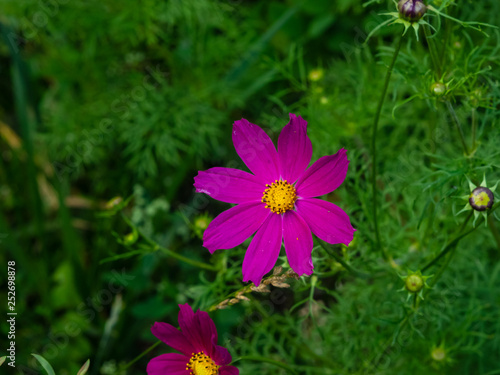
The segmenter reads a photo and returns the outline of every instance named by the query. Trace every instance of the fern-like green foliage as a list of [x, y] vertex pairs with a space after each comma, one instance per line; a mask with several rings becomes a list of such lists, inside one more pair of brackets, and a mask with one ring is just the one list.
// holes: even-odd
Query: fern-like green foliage
[[[156, 320], [176, 325], [179, 304], [186, 303], [209, 312], [217, 325], [220, 343], [229, 349], [241, 374], [493, 374], [499, 373], [500, 329], [500, 215], [492, 211], [486, 224], [473, 226], [459, 198], [470, 194], [468, 179], [478, 185], [485, 175], [493, 186], [499, 179], [499, 29], [500, 3], [495, 0], [473, 1], [434, 0], [425, 2], [439, 12], [429, 11], [416, 39], [413, 33], [405, 35], [391, 76], [376, 135], [378, 224], [381, 244], [391, 258], [386, 262], [377, 246], [372, 207], [372, 127], [387, 71], [404, 28], [400, 25], [382, 26], [364, 43], [368, 34], [388, 18], [381, 14], [396, 11], [392, 0], [280, 1], [205, 0], [87, 1], [44, 0], [40, 1], [3, 1], [0, 19], [0, 247], [0, 265], [16, 260], [16, 310], [23, 319], [16, 332], [17, 368], [26, 375], [51, 370], [58, 374], [76, 374], [90, 357], [87, 374], [144, 374], [149, 359], [170, 350], [156, 343], [149, 329]], [[290, 113], [299, 114], [308, 121], [308, 133], [313, 145], [313, 160], [347, 148], [350, 169], [342, 186], [324, 199], [338, 203], [349, 215], [357, 234], [351, 246], [313, 244], [314, 276], [271, 283], [267, 294], [241, 282], [241, 268], [249, 240], [236, 248], [209, 253], [202, 245], [203, 232], [211, 219], [231, 206], [194, 192], [193, 179], [198, 171], [217, 166], [245, 169], [232, 144], [232, 122], [244, 118], [263, 127], [275, 142]], [[430, 287], [417, 298], [401, 290], [408, 270], [422, 270]], [[278, 262], [278, 277], [290, 270], [283, 250]], [[0, 300], [7, 301], [7, 288], [1, 287]], [[0, 286], [8, 283], [0, 272]]]

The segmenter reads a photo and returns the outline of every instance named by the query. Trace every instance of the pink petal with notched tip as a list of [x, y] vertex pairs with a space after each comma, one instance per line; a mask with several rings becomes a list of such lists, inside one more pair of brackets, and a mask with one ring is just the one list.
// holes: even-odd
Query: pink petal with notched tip
[[258, 286], [264, 274], [268, 273], [272, 269], [276, 262], [280, 252], [282, 241], [282, 219], [280, 214], [270, 213], [267, 219], [258, 230], [246, 252], [242, 267], [243, 281], [251, 281]]
[[203, 244], [212, 254], [215, 250], [222, 249], [229, 249], [239, 245], [245, 241], [250, 236], [257, 231], [264, 221], [271, 213], [269, 209], [265, 208], [265, 204], [261, 202], [252, 202], [250, 203], [242, 203], [223, 212], [216, 217], [208, 226], [203, 235]]
[[332, 244], [342, 243], [348, 245], [352, 241], [355, 230], [351, 225], [349, 217], [341, 208], [330, 202], [318, 199], [298, 199], [296, 202], [296, 211], [304, 220], [308, 225], [311, 230], [316, 236], [325, 241]]
[[280, 163], [281, 178], [292, 184], [299, 178], [306, 169], [310, 162], [312, 154], [312, 145], [307, 133], [307, 122], [301, 117], [290, 113], [290, 121], [283, 129], [280, 134], [278, 141], [278, 152]]
[[234, 122], [232, 137], [236, 151], [242, 160], [250, 170], [263, 184], [270, 183], [279, 178], [280, 175], [278, 154], [272, 141], [268, 135], [258, 126], [251, 123], [244, 119]]
[[156, 322], [151, 329], [151, 331], [155, 337], [156, 337], [172, 348], [186, 355], [190, 355], [195, 349], [188, 339], [186, 338], [184, 334], [170, 324], [160, 322]]
[[300, 276], [304, 274], [309, 275], [313, 273], [312, 255], [313, 241], [311, 231], [305, 221], [294, 211], [286, 211], [283, 216], [283, 235], [286, 253], [289, 264], [293, 271]]
[[296, 184], [297, 196], [304, 198], [311, 198], [321, 196], [330, 193], [339, 187], [345, 179], [349, 163], [345, 149], [340, 149], [335, 155], [325, 156], [319, 159], [310, 167], [303, 174], [298, 180]]
[[217, 200], [229, 203], [243, 203], [253, 201], [260, 201], [266, 188], [264, 183], [259, 182], [258, 178], [251, 174], [237, 169], [217, 167], [204, 171], [200, 171], [194, 179], [195, 181], [194, 186], [197, 193], [204, 193]]
[[182, 332], [188, 341], [191, 343], [195, 350], [194, 352], [197, 353], [203, 351], [208, 355], [207, 349], [210, 349], [211, 345], [210, 341], [211, 337], [208, 338], [208, 348], [207, 345], [207, 339], [202, 336], [202, 329], [198, 313], [196, 315], [189, 304], [185, 304], [183, 305], [179, 305], [180, 310], [178, 316], [178, 321]]

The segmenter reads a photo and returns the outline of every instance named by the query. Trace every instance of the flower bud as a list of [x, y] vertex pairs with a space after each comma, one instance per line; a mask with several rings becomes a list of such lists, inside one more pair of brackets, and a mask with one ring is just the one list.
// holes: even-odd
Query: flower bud
[[119, 196], [113, 198], [107, 202], [105, 207], [108, 211], [117, 207], [123, 202], [123, 198]]
[[205, 215], [204, 216], [200, 216], [195, 219], [194, 223], [194, 227], [197, 229], [202, 231], [206, 230], [211, 221], [210, 218]]
[[417, 293], [422, 289], [424, 285], [424, 282], [423, 277], [416, 273], [413, 273], [408, 276], [405, 281], [405, 286], [408, 291], [412, 293]]
[[135, 230], [132, 231], [132, 232], [124, 236], [123, 243], [126, 245], [133, 245], [138, 239], [138, 232]]
[[446, 353], [444, 349], [445, 348], [438, 347], [436, 348], [434, 348], [431, 352], [431, 356], [433, 359], [434, 360], [440, 362], [444, 361], [446, 358]]
[[309, 79], [312, 81], [318, 81], [322, 79], [323, 75], [323, 70], [321, 69], [317, 69], [310, 71], [309, 75]]
[[425, 4], [420, 0], [400, 0], [398, 4], [398, 10], [401, 17], [402, 18], [410, 22], [418, 22], [426, 12], [427, 8]]
[[472, 208], [477, 211], [484, 211], [492, 207], [494, 200], [494, 196], [491, 190], [485, 187], [476, 187], [472, 192], [469, 198], [469, 202]]
[[437, 96], [441, 96], [445, 94], [446, 90], [446, 85], [440, 82], [436, 82], [432, 84], [430, 88], [433, 95]]

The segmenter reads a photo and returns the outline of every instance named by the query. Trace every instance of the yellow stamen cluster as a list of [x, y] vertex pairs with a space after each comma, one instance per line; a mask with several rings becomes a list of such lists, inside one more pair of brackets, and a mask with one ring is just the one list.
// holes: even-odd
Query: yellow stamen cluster
[[202, 352], [194, 353], [193, 352], [189, 362], [186, 364], [186, 370], [190, 371], [190, 375], [218, 375], [220, 366], [216, 365], [214, 361], [210, 357], [206, 355]]
[[269, 208], [273, 212], [277, 214], [281, 214], [285, 212], [294, 208], [294, 204], [297, 198], [296, 191], [293, 185], [289, 184], [286, 180], [275, 180], [275, 182], [270, 185], [266, 183], [266, 189], [263, 194], [262, 202], [266, 204], [265, 208]]

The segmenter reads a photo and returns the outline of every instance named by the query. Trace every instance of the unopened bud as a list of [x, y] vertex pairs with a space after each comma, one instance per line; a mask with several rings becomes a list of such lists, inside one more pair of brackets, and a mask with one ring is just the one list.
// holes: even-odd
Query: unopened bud
[[405, 281], [405, 286], [408, 291], [412, 293], [417, 293], [422, 289], [424, 285], [424, 282], [423, 277], [415, 273], [408, 276]]
[[135, 230], [132, 231], [132, 232], [124, 236], [124, 241], [123, 239], [124, 244], [129, 246], [134, 244], [138, 239], [138, 232]]
[[441, 96], [445, 94], [446, 90], [446, 85], [440, 82], [436, 82], [432, 84], [430, 88], [433, 95], [437, 96]]
[[400, 0], [398, 4], [398, 10], [401, 17], [402, 18], [410, 22], [418, 22], [426, 12], [427, 8], [425, 4], [420, 0]]
[[476, 187], [472, 192], [469, 198], [469, 202], [473, 209], [477, 211], [484, 211], [492, 207], [494, 200], [494, 196], [491, 190], [485, 187]]
[[440, 362], [446, 359], [446, 353], [444, 349], [440, 347], [436, 347], [438, 348], [434, 348], [431, 352], [431, 357], [436, 361]]
[[106, 209], [110, 210], [117, 207], [117, 206], [123, 202], [123, 198], [118, 196], [113, 198], [106, 203]]

